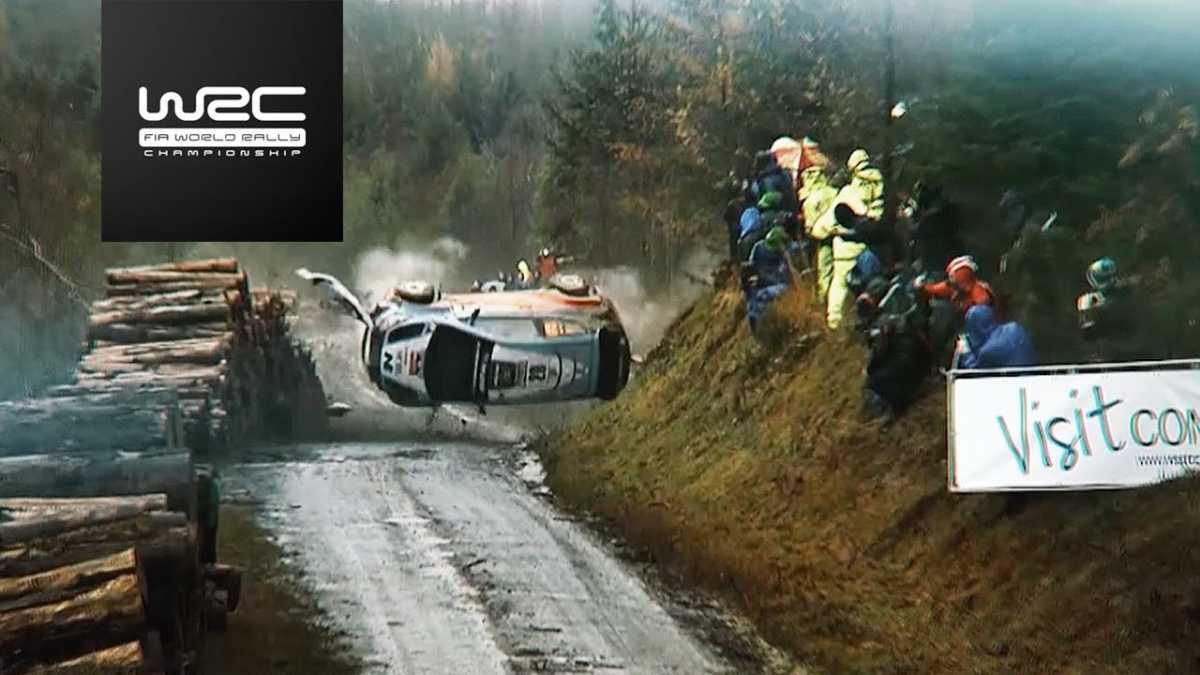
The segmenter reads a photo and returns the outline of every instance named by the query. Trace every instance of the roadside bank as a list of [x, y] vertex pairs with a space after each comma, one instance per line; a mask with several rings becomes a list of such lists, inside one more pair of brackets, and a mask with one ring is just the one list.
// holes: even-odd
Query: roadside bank
[[750, 338], [733, 281], [724, 281], [679, 319], [619, 400], [597, 408], [546, 442], [543, 457], [552, 489], [573, 508], [599, 515], [635, 543], [647, 547], [659, 564], [737, 603], [772, 640], [805, 661], [837, 673], [1179, 673], [1200, 671], [1200, 586], [1192, 573], [1200, 557], [1200, 484], [1188, 479], [1137, 491], [1057, 494], [951, 495], [946, 490], [945, 393], [934, 377], [923, 400], [887, 429], [859, 414], [864, 350], [849, 334], [826, 334], [806, 292], [796, 293], [778, 302], [762, 343]]

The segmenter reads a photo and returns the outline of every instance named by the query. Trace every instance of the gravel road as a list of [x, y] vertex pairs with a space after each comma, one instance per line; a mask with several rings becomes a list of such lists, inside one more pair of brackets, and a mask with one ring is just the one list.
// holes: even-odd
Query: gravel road
[[[349, 637], [351, 651], [363, 659], [368, 673], [477, 674], [519, 672], [736, 673], [764, 670], [759, 656], [747, 660], [746, 636], [713, 641], [713, 630], [737, 632], [721, 610], [704, 601], [668, 593], [643, 578], [633, 564], [616, 555], [612, 544], [592, 529], [562, 514], [549, 502], [535, 457], [507, 447], [459, 443], [424, 444], [376, 442], [281, 448], [258, 453], [251, 462], [225, 470], [228, 498], [253, 500], [262, 519], [325, 610]], [[728, 645], [739, 643], [731, 658]]]

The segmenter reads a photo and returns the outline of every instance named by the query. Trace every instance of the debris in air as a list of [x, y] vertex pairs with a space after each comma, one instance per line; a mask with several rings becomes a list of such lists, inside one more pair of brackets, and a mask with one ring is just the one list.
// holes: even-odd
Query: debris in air
[[349, 404], [342, 402], [336, 402], [326, 406], [326, 415], [329, 417], [340, 418], [351, 412], [352, 408]]

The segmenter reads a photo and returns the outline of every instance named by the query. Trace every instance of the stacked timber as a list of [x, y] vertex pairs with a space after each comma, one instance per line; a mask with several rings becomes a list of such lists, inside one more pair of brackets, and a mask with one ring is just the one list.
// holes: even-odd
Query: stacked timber
[[217, 562], [217, 492], [212, 472], [194, 463], [192, 449], [215, 450], [276, 434], [317, 431], [324, 422], [324, 397], [310, 354], [289, 337], [289, 319], [295, 295], [252, 287], [235, 259], [215, 259], [107, 271], [107, 297], [92, 304], [86, 349], [71, 384], [52, 387], [43, 398], [0, 402], [0, 674], [43, 674], [192, 673], [205, 630], [224, 628], [227, 613], [238, 608], [241, 570]]
[[86, 350], [71, 385], [53, 387], [49, 396], [69, 398], [87, 394], [167, 388], [177, 390], [187, 445], [199, 451], [229, 448], [266, 437], [319, 431], [323, 421], [324, 396], [310, 353], [289, 336], [289, 317], [295, 303], [294, 294], [249, 286], [248, 276], [234, 258], [189, 261], [106, 270], [106, 298], [92, 303]]
[[183, 673], [194, 660], [206, 628], [223, 628], [224, 614], [235, 606], [228, 589], [240, 589], [240, 571], [216, 565], [213, 491], [205, 489], [190, 451], [181, 446], [179, 400], [174, 390], [149, 388], [84, 394], [68, 397], [0, 402], [0, 673]]
[[205, 626], [207, 577], [197, 555], [196, 530], [185, 513], [169, 510], [166, 494], [82, 499], [0, 499], [0, 672], [17, 674], [116, 673], [174, 673], [188, 671]]

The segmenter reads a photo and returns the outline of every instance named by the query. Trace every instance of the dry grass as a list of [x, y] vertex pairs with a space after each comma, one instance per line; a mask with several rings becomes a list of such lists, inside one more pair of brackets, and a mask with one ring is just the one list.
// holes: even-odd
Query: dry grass
[[935, 381], [924, 399], [887, 430], [859, 416], [863, 350], [850, 336], [815, 332], [820, 316], [801, 292], [779, 302], [766, 347], [749, 338], [735, 290], [727, 288], [688, 311], [621, 399], [599, 410], [548, 444], [547, 465], [553, 487], [571, 503], [612, 519], [632, 539], [651, 548], [659, 561], [735, 599], [775, 641], [830, 672], [918, 674], [1006, 673], [1200, 673], [1200, 583], [1193, 572], [1200, 561], [1200, 484], [1190, 481], [1124, 493], [958, 496], [946, 492], [944, 392]]

